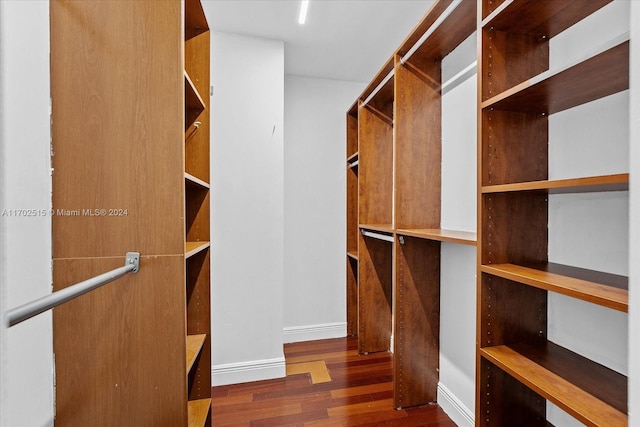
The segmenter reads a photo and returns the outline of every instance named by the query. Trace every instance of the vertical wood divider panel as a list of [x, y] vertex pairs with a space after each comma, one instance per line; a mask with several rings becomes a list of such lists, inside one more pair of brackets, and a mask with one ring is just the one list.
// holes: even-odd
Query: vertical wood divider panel
[[[210, 398], [210, 374], [209, 252], [208, 248], [185, 261], [185, 239], [203, 242], [209, 241], [209, 32], [199, 0], [169, 1], [140, 0], [132, 2], [51, 0], [50, 5], [51, 36], [53, 208], [53, 289], [58, 290], [123, 265], [125, 252], [141, 252], [141, 270], [53, 310], [54, 348], [56, 356], [56, 426], [115, 425], [184, 427], [188, 426], [188, 397]], [[206, 341], [188, 377], [186, 373], [186, 334], [207, 334]], [[198, 127], [188, 124], [186, 140], [187, 97], [204, 102], [206, 108], [197, 114]], [[185, 171], [196, 178], [192, 181], [185, 180]], [[210, 415], [201, 419], [210, 426]], [[184, 88], [192, 84], [189, 95]]]
[[390, 349], [392, 303], [392, 258], [393, 254], [392, 243], [372, 238], [365, 237], [360, 233], [359, 249], [360, 248], [358, 279], [358, 323], [359, 353], [386, 351]]

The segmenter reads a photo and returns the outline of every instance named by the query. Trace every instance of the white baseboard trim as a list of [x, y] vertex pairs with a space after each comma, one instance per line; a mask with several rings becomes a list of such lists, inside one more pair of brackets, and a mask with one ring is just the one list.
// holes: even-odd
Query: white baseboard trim
[[278, 358], [241, 362], [217, 365], [212, 366], [212, 385], [216, 386], [256, 381], [286, 377], [286, 371], [285, 358], [283, 356]]
[[474, 415], [450, 390], [441, 383], [438, 383], [437, 394], [437, 401], [439, 405], [451, 419], [455, 423], [460, 427], [474, 427]]
[[284, 343], [290, 343], [307, 341], [346, 337], [346, 322], [337, 322], [335, 323], [330, 323], [291, 327], [283, 327], [283, 337]]

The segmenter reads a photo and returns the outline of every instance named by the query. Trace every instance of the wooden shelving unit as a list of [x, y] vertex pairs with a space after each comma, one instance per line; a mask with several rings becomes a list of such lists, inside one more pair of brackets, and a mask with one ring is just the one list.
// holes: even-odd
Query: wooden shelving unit
[[478, 9], [481, 16], [479, 78], [479, 188], [478, 343], [476, 381], [476, 426], [547, 425], [546, 401], [553, 403], [581, 422], [591, 426], [627, 426], [627, 381], [626, 377], [548, 340], [548, 291], [623, 312], [628, 310], [628, 281], [626, 277], [549, 262], [549, 195], [564, 197], [570, 193], [598, 193], [629, 190], [629, 177], [627, 173], [549, 180], [549, 116], [629, 89], [629, 36], [623, 35], [600, 46], [584, 57], [556, 69], [549, 69], [549, 44], [551, 39], [608, 4], [610, 0], [583, 2], [513, 0], [493, 1], [484, 0]]
[[[476, 245], [476, 234], [458, 230], [442, 230], [440, 214], [441, 196], [441, 100], [442, 96], [441, 61], [474, 32], [476, 24], [476, 1], [436, 1], [414, 30], [376, 75], [347, 114], [347, 197], [358, 210], [358, 222], [348, 220], [348, 237], [358, 231], [357, 264], [352, 250], [347, 252], [353, 265], [357, 265], [359, 351], [363, 353], [389, 350], [392, 331], [394, 335], [394, 407], [405, 407], [436, 401], [439, 360], [439, 325], [440, 245], [441, 241], [471, 245]], [[349, 182], [349, 172], [357, 161], [358, 205]]]
[[211, 425], [211, 393], [209, 259], [209, 30], [199, 0], [161, 2], [146, 0], [131, 2], [70, 2], [55, 0], [50, 2], [51, 34], [52, 121], [53, 208], [102, 208], [123, 214], [119, 216], [53, 216], [53, 267], [55, 291], [123, 265], [125, 252], [140, 252], [140, 271], [54, 310], [54, 349], [56, 356], [56, 426], [112, 425], [198, 427]]
[[209, 213], [210, 209], [209, 158], [209, 124], [210, 46], [210, 32], [200, 0], [185, 0], [184, 5], [184, 55], [185, 97], [184, 175], [185, 195], [185, 268], [187, 375], [188, 414], [189, 426], [211, 426], [211, 344], [210, 321], [210, 238]]
[[358, 173], [359, 169], [358, 150], [358, 106], [356, 102], [348, 112], [346, 118], [346, 135], [347, 139], [346, 148], [346, 198], [347, 211], [346, 216], [346, 249], [347, 253], [346, 264], [346, 299], [347, 335], [352, 336], [358, 334]]

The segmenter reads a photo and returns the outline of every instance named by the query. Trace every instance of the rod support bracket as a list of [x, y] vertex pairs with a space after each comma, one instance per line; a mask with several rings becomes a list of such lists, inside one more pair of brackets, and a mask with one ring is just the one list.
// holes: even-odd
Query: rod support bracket
[[132, 265], [134, 266], [134, 269], [130, 271], [133, 273], [137, 273], [139, 269], [140, 253], [138, 252], [126, 252], [125, 266]]

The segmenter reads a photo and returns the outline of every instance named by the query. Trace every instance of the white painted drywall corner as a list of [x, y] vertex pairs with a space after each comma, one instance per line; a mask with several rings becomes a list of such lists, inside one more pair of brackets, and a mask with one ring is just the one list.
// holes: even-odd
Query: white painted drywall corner
[[283, 349], [283, 244], [284, 236], [283, 207], [284, 46], [282, 42], [214, 32], [212, 38], [211, 73], [214, 90], [211, 101], [211, 233], [212, 381], [215, 385], [285, 376]]
[[345, 241], [346, 231], [346, 111], [364, 88], [366, 84], [333, 80], [287, 75], [285, 79], [284, 225], [284, 342], [294, 342], [346, 336], [346, 245]]
[[640, 265], [638, 261], [640, 257], [640, 81], [637, 77], [640, 73], [640, 2], [632, 1], [630, 7], [631, 36], [630, 53], [630, 77], [630, 130], [630, 210], [629, 217], [630, 223], [629, 242], [630, 248], [629, 261], [629, 357], [628, 387], [629, 391], [628, 403], [629, 411], [629, 426], [636, 427], [640, 426], [640, 362], [640, 334], [638, 330], [640, 326]]
[[[49, 34], [49, 4], [45, 1], [0, 1], [0, 284], [0, 307], [3, 314], [10, 309], [51, 292], [52, 275], [51, 268], [51, 219], [48, 214], [51, 204]], [[50, 311], [8, 329], [0, 325], [0, 425], [9, 427], [31, 427], [52, 426], [54, 416], [52, 323]]]

